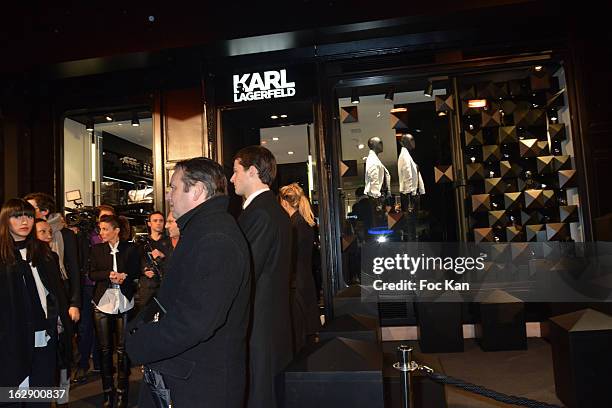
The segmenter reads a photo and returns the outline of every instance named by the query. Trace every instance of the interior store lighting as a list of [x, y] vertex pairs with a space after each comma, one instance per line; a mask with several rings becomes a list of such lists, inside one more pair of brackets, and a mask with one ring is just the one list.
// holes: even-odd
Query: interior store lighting
[[94, 123], [93, 119], [90, 119], [86, 121], [86, 130], [89, 131], [93, 131], [94, 129]]
[[359, 104], [360, 102], [360, 100], [357, 89], [353, 88], [355, 89], [352, 90], [351, 103], [355, 104]]
[[391, 101], [395, 100], [394, 99], [394, 90], [393, 88], [389, 88], [385, 94], [385, 99]]
[[396, 113], [403, 112], [407, 112], [408, 109], [405, 107], [397, 107], [399, 108], [394, 108], [390, 110], [390, 113]]
[[105, 119], [109, 122], [112, 122], [113, 120], [113, 119], [110, 115], [106, 115]]
[[365, 145], [363, 144], [359, 144], [358, 147], [359, 150], [364, 149]]
[[544, 66], [538, 65], [534, 67], [534, 69], [537, 73], [538, 72], [542, 71], [543, 67]]
[[426, 88], [424, 90], [424, 95], [428, 97], [432, 97], [433, 95], [433, 83], [432, 81], [428, 81]]
[[444, 111], [440, 111], [439, 113], [438, 111], [438, 116], [442, 117], [445, 116], [446, 116], [446, 112]]
[[295, 153], [292, 151], [288, 151], [289, 156], [290, 155], [293, 155]]
[[133, 113], [132, 117], [131, 124], [133, 127], [137, 127], [140, 126], [140, 122], [139, 119], [137, 115], [137, 113]]
[[273, 119], [278, 119], [278, 115], [271, 115], [270, 118]]
[[280, 139], [277, 137], [273, 137], [272, 139], [273, 141], [277, 141]]
[[285, 114], [281, 114], [280, 117], [283, 118], [287, 118], [287, 115]]
[[470, 99], [472, 100], [468, 100], [468, 107], [471, 108], [485, 108], [487, 105], [487, 100], [485, 99]]

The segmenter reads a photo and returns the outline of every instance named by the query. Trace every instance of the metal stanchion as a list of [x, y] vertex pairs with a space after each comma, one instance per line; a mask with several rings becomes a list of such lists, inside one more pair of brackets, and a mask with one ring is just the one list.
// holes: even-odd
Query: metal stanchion
[[411, 363], [412, 361], [412, 351], [413, 349], [405, 345], [400, 345], [397, 350], [398, 358], [399, 361], [393, 365], [394, 368], [400, 371], [402, 394], [402, 408], [411, 408], [413, 404], [412, 403], [411, 378], [411, 373], [414, 369]]

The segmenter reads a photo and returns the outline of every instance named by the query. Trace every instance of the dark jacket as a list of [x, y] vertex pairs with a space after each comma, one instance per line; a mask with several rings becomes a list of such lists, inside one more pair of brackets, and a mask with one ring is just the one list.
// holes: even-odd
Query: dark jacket
[[289, 298], [290, 284], [291, 227], [288, 215], [282, 208], [271, 191], [266, 191], [255, 198], [239, 217], [239, 223], [249, 243], [252, 257], [255, 283], [252, 324], [249, 353], [251, 374], [249, 388], [249, 408], [272, 408], [276, 406], [274, 381], [276, 376], [284, 370], [292, 358], [292, 341]]
[[[132, 363], [147, 365], [161, 372], [170, 391], [173, 404], [175, 408], [194, 407], [239, 408], [243, 406], [246, 381], [246, 340], [250, 307], [250, 262], [247, 244], [235, 220], [227, 212], [228, 199], [224, 196], [212, 198], [183, 215], [177, 220], [181, 233], [181, 237], [168, 264], [157, 298], [168, 312], [155, 323], [144, 323], [141, 314], [128, 325], [126, 348]], [[140, 408], [154, 407], [147, 385], [141, 384]]]
[[146, 249], [144, 244], [139, 245], [139, 252], [141, 263], [140, 274], [138, 285], [139, 304], [143, 305], [147, 304], [151, 298], [155, 295], [160, 285], [161, 279], [165, 272], [166, 266], [174, 250], [170, 238], [163, 237], [156, 241], [149, 237], [150, 246], [152, 250], [156, 249], [166, 255], [162, 258], [157, 260], [161, 276], [156, 275], [152, 278], [147, 277], [143, 272], [150, 267], [148, 259], [146, 255]]
[[291, 217], [292, 234], [291, 281], [293, 290], [292, 308], [293, 314], [292, 319], [295, 347], [296, 352], [305, 344], [306, 336], [318, 332], [320, 328], [320, 320], [316, 289], [312, 269], [312, 255], [314, 244], [314, 230], [297, 211]]
[[[34, 343], [34, 330], [32, 326], [31, 317], [27, 312], [28, 308], [28, 292], [24, 283], [24, 268], [29, 268], [28, 264], [22, 261], [20, 256], [17, 252], [18, 262], [14, 265], [8, 265], [0, 264], [0, 351], [0, 368], [0, 385], [5, 386], [18, 386], [30, 373]], [[58, 347], [62, 358], [69, 358], [71, 354], [71, 324], [67, 313], [68, 305], [65, 293], [60, 278], [58, 262], [56, 257], [52, 257], [38, 265], [37, 270], [43, 284], [49, 292], [47, 299], [47, 321], [48, 331], [56, 335], [57, 318], [59, 316], [65, 331], [60, 340]], [[59, 367], [65, 366], [66, 361], [60, 362]]]
[[[111, 249], [109, 243], [103, 243], [93, 246], [90, 256], [90, 270], [89, 275], [90, 279], [96, 282], [93, 298], [94, 303], [97, 304], [111, 284], [109, 276], [113, 268], [113, 257], [111, 254]], [[117, 261], [117, 272], [127, 273], [127, 277], [121, 285], [120, 290], [128, 300], [132, 299], [134, 294], [134, 280], [137, 279], [140, 273], [140, 259], [137, 249], [134, 244], [125, 241], [121, 241], [118, 246]]]
[[81, 308], [81, 277], [78, 246], [76, 235], [69, 228], [63, 228], [61, 232], [64, 244], [64, 264], [68, 278], [64, 285], [66, 289], [70, 307], [76, 307]]

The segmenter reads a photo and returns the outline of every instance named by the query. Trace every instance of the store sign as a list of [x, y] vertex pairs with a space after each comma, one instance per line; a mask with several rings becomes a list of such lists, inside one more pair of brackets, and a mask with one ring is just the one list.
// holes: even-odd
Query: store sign
[[296, 87], [295, 82], [287, 82], [287, 76], [286, 69], [277, 70], [233, 75], [233, 102], [240, 102], [284, 98], [296, 95]]

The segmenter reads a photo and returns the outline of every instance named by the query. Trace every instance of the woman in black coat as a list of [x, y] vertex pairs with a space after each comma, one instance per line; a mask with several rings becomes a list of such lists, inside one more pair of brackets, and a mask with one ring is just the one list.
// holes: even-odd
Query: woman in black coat
[[291, 279], [291, 303], [294, 346], [294, 352], [298, 352], [305, 344], [308, 336], [317, 333], [320, 327], [320, 315], [317, 300], [316, 288], [312, 271], [312, 254], [314, 242], [314, 232], [313, 227], [315, 223], [310, 204], [301, 187], [296, 182], [281, 188], [279, 192], [279, 197], [281, 205], [289, 215], [291, 220], [292, 230]]
[[127, 406], [129, 375], [129, 362], [125, 350], [125, 340], [128, 312], [134, 308], [134, 279], [138, 279], [140, 262], [139, 255], [137, 248], [126, 240], [129, 236], [129, 225], [124, 218], [113, 215], [105, 215], [100, 218], [100, 233], [103, 243], [93, 246], [90, 258], [90, 279], [96, 282], [94, 290], [93, 301], [95, 305], [94, 314], [94, 323], [101, 359], [101, 373], [104, 396], [104, 407], [114, 407], [115, 390], [113, 375], [113, 353], [117, 352], [117, 368], [116, 407], [121, 408]]
[[[0, 347], [3, 351], [0, 355], [0, 385], [5, 386], [51, 387], [57, 385], [57, 350], [63, 348], [70, 356], [70, 327], [68, 315], [67, 299], [60, 280], [58, 266], [50, 248], [45, 243], [38, 241], [33, 227], [35, 210], [27, 201], [20, 199], [9, 199], [0, 210]], [[60, 333], [66, 334], [63, 338], [64, 342], [60, 344]]]

